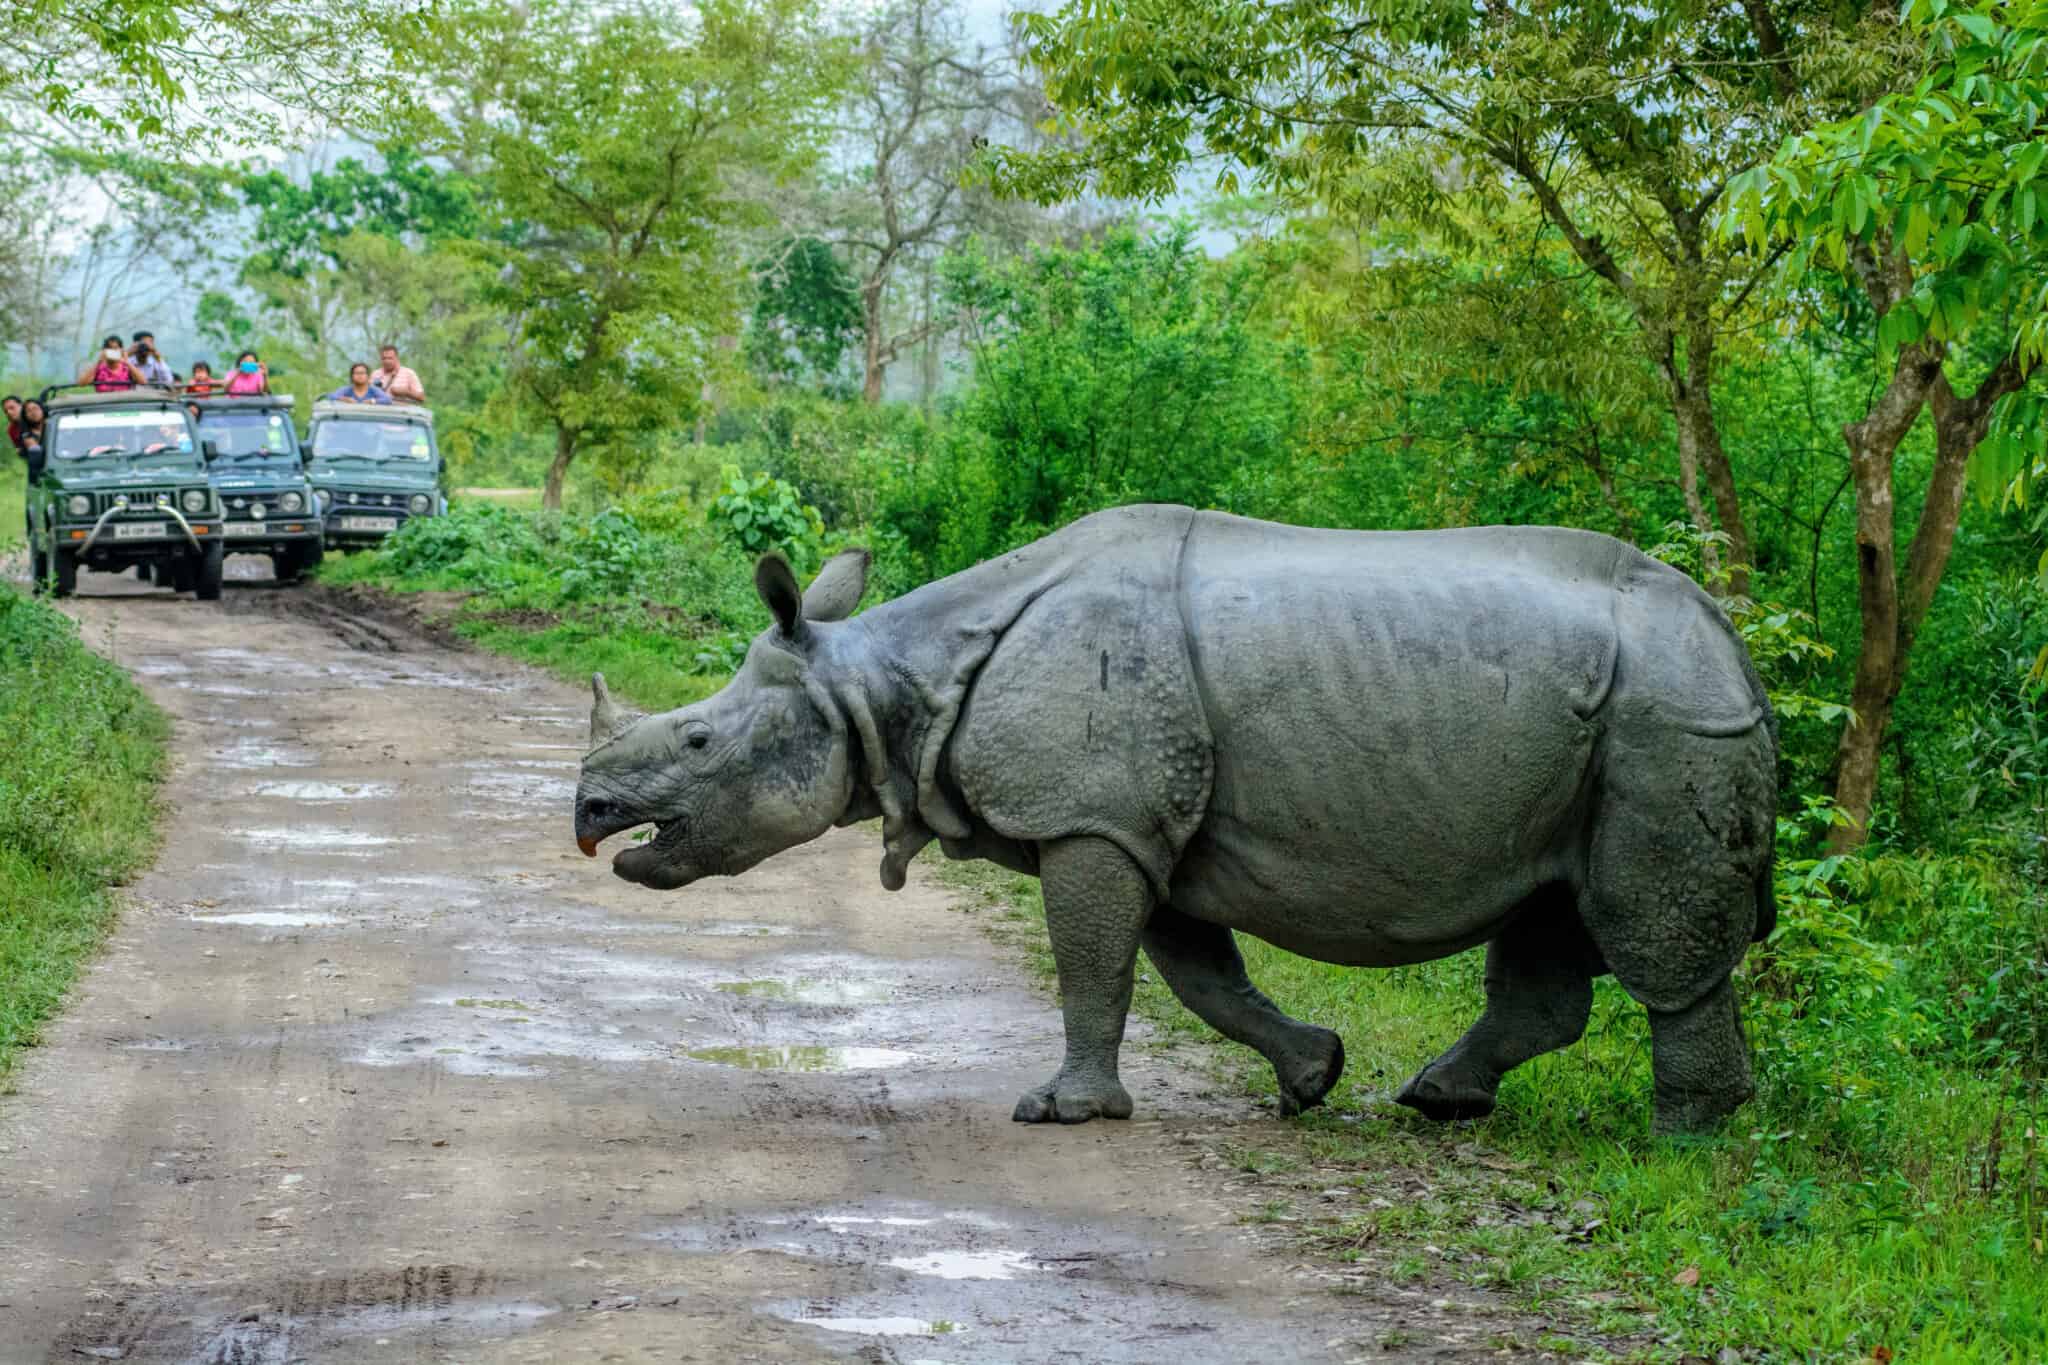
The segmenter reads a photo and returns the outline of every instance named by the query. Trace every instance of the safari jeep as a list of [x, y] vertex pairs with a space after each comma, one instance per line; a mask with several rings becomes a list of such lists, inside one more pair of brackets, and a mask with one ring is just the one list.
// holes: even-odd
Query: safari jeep
[[138, 387], [108, 392], [46, 389], [47, 443], [30, 451], [27, 511], [32, 573], [38, 589], [66, 596], [75, 590], [80, 565], [115, 572], [139, 565], [155, 565], [159, 582], [209, 601], [221, 596], [223, 556], [219, 503], [208, 481], [193, 423], [181, 398], [165, 389]]
[[226, 553], [267, 554], [278, 582], [292, 582], [322, 560], [324, 535], [292, 417], [292, 399], [276, 395], [218, 396], [195, 402], [202, 451], [222, 509]]
[[357, 548], [378, 543], [410, 519], [440, 514], [447, 507], [439, 485], [442, 468], [430, 410], [410, 403], [382, 405], [324, 400], [314, 403], [309, 434], [310, 457], [309, 472], [325, 527], [325, 544], [331, 548]]

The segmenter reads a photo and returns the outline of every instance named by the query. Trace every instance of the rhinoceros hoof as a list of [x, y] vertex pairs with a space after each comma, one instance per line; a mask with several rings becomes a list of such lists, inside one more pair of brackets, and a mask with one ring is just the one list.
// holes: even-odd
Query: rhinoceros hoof
[[1308, 1056], [1292, 1065], [1286, 1074], [1276, 1073], [1280, 1089], [1279, 1113], [1290, 1117], [1319, 1105], [1340, 1079], [1345, 1065], [1345, 1052], [1341, 1037], [1333, 1031], [1316, 1029], [1317, 1038]]
[[1432, 1120], [1445, 1121], [1482, 1118], [1493, 1112], [1496, 1102], [1494, 1090], [1467, 1078], [1461, 1078], [1432, 1065], [1409, 1080], [1395, 1098], [1398, 1103], [1411, 1107]]
[[1116, 1082], [1090, 1084], [1058, 1080], [1021, 1096], [1013, 1112], [1013, 1121], [1027, 1123], [1057, 1122], [1071, 1124], [1086, 1122], [1094, 1118], [1129, 1119], [1134, 1107], [1128, 1092]]

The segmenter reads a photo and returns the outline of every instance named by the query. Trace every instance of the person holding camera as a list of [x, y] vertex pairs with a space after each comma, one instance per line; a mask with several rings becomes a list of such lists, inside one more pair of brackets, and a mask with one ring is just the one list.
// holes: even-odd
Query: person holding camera
[[167, 387], [175, 385], [176, 377], [156, 347], [153, 333], [146, 331], [137, 332], [128, 353], [143, 377], [145, 383]]
[[81, 372], [77, 382], [81, 385], [91, 383], [98, 392], [116, 391], [131, 388], [145, 381], [142, 371], [135, 365], [123, 348], [123, 339], [118, 335], [109, 335], [104, 341], [100, 352]]

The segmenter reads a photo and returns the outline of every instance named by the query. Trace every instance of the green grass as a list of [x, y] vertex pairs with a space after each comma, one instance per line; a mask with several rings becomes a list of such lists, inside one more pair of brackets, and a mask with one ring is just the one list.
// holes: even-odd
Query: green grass
[[84, 648], [67, 617], [0, 585], [0, 733], [8, 737], [7, 759], [0, 767], [0, 1076], [4, 1076], [60, 1000], [87, 955], [99, 944], [117, 907], [111, 890], [147, 864], [153, 851], [156, 789], [162, 770], [167, 723], [121, 670]]
[[[1823, 1018], [1786, 1011], [1753, 989], [1748, 1016], [1759, 1067], [1760, 1094], [1716, 1141], [1680, 1143], [1650, 1139], [1648, 1030], [1642, 1011], [1609, 981], [1601, 983], [1587, 1038], [1508, 1076], [1494, 1117], [1470, 1124], [1434, 1125], [1391, 1103], [1391, 1091], [1468, 1026], [1482, 1003], [1479, 953], [1395, 971], [1332, 968], [1244, 938], [1250, 975], [1291, 1014], [1338, 1030], [1347, 1041], [1347, 1073], [1325, 1109], [1286, 1125], [1265, 1149], [1227, 1153], [1235, 1170], [1258, 1178], [1240, 1214], [1248, 1224], [1287, 1218], [1306, 1249], [1403, 1279], [1443, 1273], [1506, 1294], [1579, 1330], [1625, 1341], [1623, 1355], [1710, 1358], [1731, 1345], [1747, 1359], [1870, 1360], [1880, 1346], [1916, 1362], [2048, 1359], [2047, 1108], [2038, 1079], [2001, 1065], [1973, 1067], [1903, 1046], [1883, 1021], [1912, 1013], [1896, 981], [1854, 1013]], [[1019, 945], [1048, 980], [1052, 971], [1036, 881], [979, 865], [940, 864], [943, 878], [1000, 910], [998, 935]], [[1216, 1063], [1252, 1095], [1273, 1096], [1272, 1072], [1251, 1052], [1224, 1043], [1179, 1006], [1142, 959], [1135, 1006], [1166, 1038], [1214, 1041]], [[1357, 1201], [1319, 1198], [1332, 1185], [1357, 1189]], [[1811, 1074], [1802, 1059], [1817, 1049], [1831, 1061]]]
[[25, 514], [26, 486], [26, 465], [17, 458], [4, 459], [4, 469], [0, 469], [0, 553], [22, 546]]

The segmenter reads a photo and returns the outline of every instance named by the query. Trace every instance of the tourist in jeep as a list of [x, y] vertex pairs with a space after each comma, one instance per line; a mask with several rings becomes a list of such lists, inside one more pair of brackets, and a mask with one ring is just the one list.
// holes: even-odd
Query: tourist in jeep
[[110, 335], [104, 339], [101, 352], [81, 370], [78, 380], [78, 384], [91, 384], [99, 392], [117, 391], [134, 387], [145, 382], [145, 376], [125, 352], [123, 339], [118, 335]]
[[370, 368], [366, 363], [356, 362], [350, 369], [349, 383], [323, 396], [326, 400], [390, 405], [393, 400], [385, 391], [372, 385]]
[[144, 382], [161, 387], [173, 387], [178, 379], [157, 348], [153, 333], [148, 331], [137, 332], [129, 351], [130, 358], [141, 374]]
[[244, 350], [238, 357], [235, 369], [226, 382], [225, 393], [231, 396], [269, 395], [267, 368], [253, 350]]
[[372, 381], [395, 401], [425, 404], [423, 387], [416, 372], [400, 363], [399, 353], [395, 345], [385, 344], [380, 349], [380, 367]]

